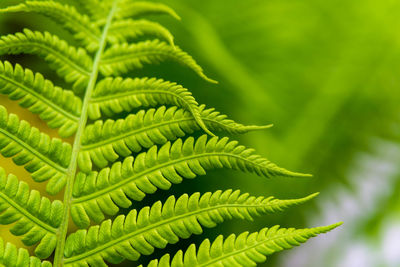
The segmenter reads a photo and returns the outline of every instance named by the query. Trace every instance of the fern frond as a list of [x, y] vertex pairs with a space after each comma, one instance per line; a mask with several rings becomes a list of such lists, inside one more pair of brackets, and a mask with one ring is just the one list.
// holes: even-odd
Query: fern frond
[[[190, 112], [180, 109], [175, 106], [167, 109], [164, 105], [156, 110], [152, 109], [146, 111], [142, 110], [136, 114], [131, 114], [125, 119], [101, 121], [97, 121], [93, 124], [87, 126], [82, 139], [82, 148], [79, 157], [86, 159], [78, 162], [83, 162], [86, 164], [80, 166], [81, 171], [89, 172], [92, 168], [92, 164], [93, 159], [104, 159], [107, 161], [96, 161], [97, 167], [103, 168], [107, 166], [109, 161], [114, 161], [120, 157], [125, 157], [130, 155], [134, 152], [138, 152], [145, 148], [149, 148], [156, 144], [161, 145], [201, 129]], [[251, 131], [265, 129], [271, 127], [271, 125], [263, 126], [246, 126], [235, 122], [226, 118], [227, 116], [214, 111], [214, 109], [205, 109], [205, 105], [199, 106], [199, 114], [206, 127], [212, 131], [222, 131], [234, 134], [239, 134]]]
[[9, 243], [4, 243], [3, 239], [0, 236], [0, 266], [11, 267], [52, 267], [51, 263], [47, 261], [42, 262], [38, 257], [30, 256], [27, 250], [22, 248], [18, 249], [13, 244]]
[[[26, 246], [35, 246], [35, 257], [30, 257], [27, 251], [0, 240], [0, 266], [21, 267], [51, 267], [52, 263], [40, 261], [54, 255], [54, 266], [86, 267], [91, 266], [107, 266], [106, 262], [118, 264], [126, 259], [136, 260], [142, 255], [152, 254], [156, 248], [164, 248], [169, 244], [202, 232], [203, 228], [211, 227], [233, 218], [250, 220], [259, 215], [280, 211], [314, 198], [318, 193], [299, 199], [278, 200], [273, 197], [255, 197], [232, 190], [183, 195], [178, 198], [172, 195], [163, 204], [160, 200], [151, 206], [132, 210], [133, 201], [138, 201], [160, 189], [167, 190], [186, 179], [193, 179], [209, 170], [224, 168], [252, 173], [269, 178], [277, 176], [306, 177], [311, 175], [292, 172], [280, 167], [227, 137], [215, 137], [210, 130], [234, 134], [267, 128], [271, 126], [246, 126], [235, 122], [215, 111], [199, 104], [188, 90], [174, 83], [154, 78], [123, 78], [130, 72], [150, 64], [174, 61], [190, 69], [206, 81], [218, 83], [206, 76], [201, 66], [188, 54], [174, 44], [174, 38], [170, 31], [159, 23], [139, 18], [146, 15], [165, 14], [180, 19], [173, 9], [164, 4], [133, 0], [25, 0], [16, 5], [0, 9], [0, 13], [30, 12], [47, 16], [70, 32], [77, 41], [77, 48], [55, 35], [26, 29], [21, 32], [0, 37], [0, 55], [32, 54], [43, 58], [53, 70], [69, 84], [66, 90], [55, 85], [40, 74], [8, 62], [0, 62], [0, 92], [38, 116], [52, 128], [58, 129], [61, 137], [74, 136], [73, 145], [43, 133], [0, 105], [0, 154], [11, 159], [29, 172], [35, 182], [47, 182], [46, 191], [53, 195], [63, 191], [63, 202], [45, 197], [0, 167], [0, 224], [8, 225], [11, 233], [20, 238]], [[333, 229], [336, 225], [303, 230], [271, 228], [250, 235], [230, 236], [225, 242], [221, 236], [212, 244], [207, 240], [200, 247], [196, 256], [196, 249], [192, 244], [185, 256], [179, 251], [170, 264], [169, 255], [152, 262], [150, 266], [196, 266], [253, 265], [264, 260], [267, 255], [298, 244], [317, 234]], [[200, 130], [212, 136], [188, 137], [185, 141], [180, 138]], [[71, 220], [81, 229], [68, 236]], [[129, 210], [126, 215], [117, 215], [121, 208]], [[75, 7], [66, 4], [75, 1]], [[130, 43], [133, 38], [138, 39], [136, 43]]]
[[[209, 228], [213, 227], [227, 219], [242, 219], [253, 220], [253, 217], [282, 210], [291, 206], [301, 204], [313, 198], [316, 194], [301, 199], [289, 200], [279, 200], [272, 197], [267, 198], [261, 197], [253, 197], [248, 194], [240, 194], [240, 191], [229, 190], [203, 194], [197, 193], [190, 196], [185, 194], [176, 200], [174, 196], [170, 196], [164, 204], [159, 201], [149, 207], [145, 207], [138, 212], [134, 209], [126, 216], [120, 215], [112, 223], [110, 219], [97, 226], [91, 227], [87, 230], [79, 230], [68, 237], [65, 252], [67, 264], [100, 266], [105, 260], [111, 263], [118, 263], [125, 259], [137, 260], [141, 254], [146, 255], [152, 254], [155, 248], [163, 248], [169, 243], [176, 243], [181, 238], [188, 238], [193, 234], [201, 234], [203, 226]], [[90, 210], [98, 214], [95, 209]]]
[[116, 75], [116, 76], [124, 74], [131, 70], [143, 68], [143, 64], [155, 64], [167, 60], [175, 61], [191, 69], [202, 78], [210, 82], [215, 83], [217, 82], [209, 78], [204, 74], [203, 70], [192, 57], [178, 47], [169, 45], [167, 43], [157, 40], [148, 41], [150, 40], [128, 45], [130, 44], [125, 43], [121, 44], [116, 44], [105, 51], [101, 62], [100, 69], [103, 75], [107, 76]]
[[119, 19], [132, 17], [135, 18], [140, 16], [164, 14], [169, 15], [177, 20], [181, 19], [177, 13], [173, 9], [168, 6], [161, 3], [148, 2], [144, 1], [137, 1], [125, 0], [120, 3], [117, 13], [116, 11], [116, 18]]
[[15, 64], [15, 68], [7, 61], [3, 63], [0, 60], [0, 93], [6, 95], [13, 100], [20, 100], [19, 104], [23, 107], [28, 109], [33, 113], [39, 115], [42, 120], [46, 121], [50, 128], [59, 128], [59, 134], [63, 137], [68, 137], [75, 133], [78, 126], [78, 122], [81, 111], [82, 103], [81, 99], [75, 96], [71, 91], [61, 89], [60, 87], [54, 86], [52, 82], [46, 79], [39, 73], [34, 74], [31, 70], [22, 68], [19, 64]]
[[15, 114], [8, 115], [7, 110], [2, 106], [0, 106], [0, 153], [6, 157], [13, 157], [13, 161], [18, 165], [24, 165], [26, 170], [32, 174], [32, 178], [38, 182], [49, 181], [47, 185], [47, 192], [51, 194], [56, 194], [62, 189], [66, 182], [66, 169], [69, 164], [71, 156], [71, 147], [69, 143], [64, 143], [60, 140], [56, 138], [52, 139], [47, 135], [41, 132], [36, 128], [30, 126], [28, 122], [19, 119]]
[[127, 19], [125, 20], [120, 20], [115, 22], [111, 25], [108, 39], [113, 43], [118, 43], [127, 42], [128, 40], [146, 35], [153, 35], [164, 39], [172, 46], [174, 46], [174, 38], [170, 31], [160, 24], [158, 23], [142, 19], [143, 20], [135, 20]]
[[125, 112], [131, 112], [134, 108], [156, 106], [162, 104], [175, 105], [184, 108], [190, 112], [200, 127], [208, 134], [213, 135], [207, 128], [201, 118], [198, 103], [187, 89], [175, 83], [165, 81], [161, 79], [149, 78], [124, 79], [120, 77], [116, 78], [106, 78], [98, 83], [94, 91], [89, 105], [88, 112], [89, 117], [93, 120], [101, 118], [102, 114], [110, 117], [118, 113]]
[[[226, 137], [221, 139], [214, 137], [207, 141], [207, 136], [203, 135], [195, 141], [194, 137], [189, 137], [184, 143], [180, 138], [172, 144], [168, 142], [158, 150], [156, 146], [151, 147], [148, 151], [140, 154], [135, 158], [127, 157], [124, 161], [113, 164], [111, 168], [102, 169], [99, 173], [93, 172], [87, 174], [79, 173], [76, 178], [73, 193], [73, 213], [80, 214], [75, 216], [75, 221], [81, 225], [79, 216], [84, 216], [86, 207], [89, 211], [96, 210], [96, 217], [101, 216], [103, 212], [109, 215], [115, 215], [119, 210], [118, 206], [125, 208], [130, 206], [131, 202], [127, 197], [136, 200], [142, 200], [146, 194], [153, 193], [159, 188], [166, 190], [170, 188], [172, 184], [180, 183], [184, 178], [192, 179], [199, 175], [204, 175], [206, 170], [221, 168], [226, 168], [250, 172], [269, 178], [274, 176], [303, 177], [308, 175], [292, 172], [279, 167], [260, 156], [254, 154], [252, 149], [247, 149], [243, 146], [239, 146], [237, 141], [229, 141]], [[100, 158], [93, 158], [94, 162], [104, 160]], [[86, 160], [81, 157], [80, 161]], [[81, 165], [86, 164], [82, 161]]]
[[44, 58], [49, 64], [52, 69], [56, 70], [57, 74], [68, 82], [70, 83], [74, 83], [73, 89], [80, 94], [87, 84], [92, 66], [92, 59], [87, 55], [86, 50], [69, 46], [67, 42], [59, 39], [58, 37], [47, 32], [42, 33], [37, 31], [33, 32], [26, 28], [23, 33], [9, 34], [0, 38], [0, 55], [9, 54], [19, 54], [24, 53], [37, 55]]
[[6, 225], [15, 223], [10, 229], [11, 233], [17, 236], [24, 236], [22, 240], [25, 245], [30, 246], [39, 243], [35, 250], [35, 255], [42, 259], [49, 257], [55, 248], [56, 244], [56, 234], [62, 218], [63, 206], [62, 202], [58, 201], [51, 202], [48, 198], [40, 197], [40, 193], [36, 190], [30, 191], [28, 185], [24, 182], [19, 182], [16, 176], [10, 174], [6, 176], [4, 169], [0, 167], [0, 224]]
[[207, 239], [201, 243], [197, 252], [194, 244], [191, 245], [184, 254], [180, 249], [170, 262], [170, 254], [164, 255], [159, 261], [155, 260], [151, 261], [148, 267], [184, 267], [205, 266], [209, 267], [232, 266], [241, 266], [246, 267], [251, 266], [255, 266], [259, 263], [265, 262], [268, 256], [274, 253], [297, 246], [311, 238], [319, 234], [329, 232], [343, 223], [337, 223], [332, 225], [307, 229], [297, 229], [291, 228], [287, 229], [276, 226], [269, 228], [263, 228], [260, 232], [250, 233], [246, 232], [241, 234], [237, 237], [233, 234], [228, 237], [224, 240], [222, 235], [218, 236], [212, 243]]
[[0, 10], [0, 13], [21, 12], [33, 12], [41, 14], [52, 19], [74, 34], [74, 38], [77, 40], [90, 51], [93, 51], [97, 49], [101, 33], [98, 27], [95, 26], [86, 15], [81, 15], [73, 6], [64, 5], [54, 1], [27, 1], [23, 3], [15, 6], [11, 6]]

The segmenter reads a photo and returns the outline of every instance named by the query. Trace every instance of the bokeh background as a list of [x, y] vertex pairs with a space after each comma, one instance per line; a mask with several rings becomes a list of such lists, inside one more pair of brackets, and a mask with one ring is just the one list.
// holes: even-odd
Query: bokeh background
[[[234, 137], [284, 168], [313, 174], [314, 178], [297, 180], [281, 178], [269, 180], [233, 171], [211, 171], [209, 175], [172, 187], [176, 195], [186, 192], [203, 192], [232, 188], [253, 194], [286, 198], [302, 197], [314, 192], [321, 192], [320, 196], [311, 203], [290, 209], [284, 213], [259, 218], [254, 222], [232, 221], [205, 231], [205, 235], [189, 240], [198, 243], [205, 237], [215, 238], [219, 234], [239, 233], [243, 231], [256, 231], [264, 227], [277, 224], [287, 227], [309, 227], [345, 221], [341, 228], [312, 240], [300, 247], [271, 256], [263, 266], [298, 267], [400, 267], [400, 42], [400, 2], [393, 0], [334, 0], [330, 1], [312, 0], [201, 0], [167, 0], [163, 2], [173, 7], [182, 16], [182, 22], [166, 17], [154, 18], [167, 26], [175, 36], [177, 44], [193, 55], [211, 77], [219, 81], [218, 85], [208, 84], [177, 64], [167, 63], [133, 72], [131, 76], [154, 76], [178, 82], [191, 90], [198, 101], [229, 115], [234, 120], [247, 124], [275, 124], [272, 129]], [[70, 40], [70, 36], [55, 24], [39, 15], [15, 14], [0, 16], [0, 34], [13, 33], [27, 27], [37, 30], [46, 30]], [[28, 56], [1, 57], [43, 73], [57, 84], [64, 85], [40, 59]], [[22, 112], [16, 103], [0, 97], [1, 103], [36, 126], [56, 135], [34, 116]], [[27, 173], [2, 157], [0, 161], [7, 170], [30, 182]], [[19, 240], [7, 234], [7, 227], [2, 227], [0, 235], [20, 245]], [[146, 199], [145, 204], [167, 196], [170, 191]], [[184, 248], [190, 243], [186, 241], [168, 248], [172, 251]], [[0, 7], [21, 1], [2, 0]], [[32, 188], [38, 189], [43, 187], [30, 183]], [[125, 266], [137, 266], [134, 262]]]

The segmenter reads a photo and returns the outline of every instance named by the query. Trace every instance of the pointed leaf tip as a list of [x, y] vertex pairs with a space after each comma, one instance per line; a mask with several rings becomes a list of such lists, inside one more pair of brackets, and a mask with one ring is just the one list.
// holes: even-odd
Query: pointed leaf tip
[[194, 118], [197, 123], [202, 130], [207, 134], [213, 137], [216, 136], [215, 134], [211, 132], [205, 124], [201, 117], [199, 116], [195, 116]]
[[170, 8], [169, 7], [169, 12], [168, 12], [170, 16], [179, 21], [182, 21], [182, 19], [180, 15], [178, 15], [178, 14], [174, 9]]
[[275, 125], [273, 124], [269, 124], [267, 125], [255, 126], [258, 127], [260, 129], [268, 129], [273, 127]]
[[172, 14], [171, 14], [173, 18], [174, 18], [179, 21], [182, 21], [182, 18], [175, 12]]
[[320, 193], [321, 192], [317, 192], [312, 194], [311, 194], [303, 198], [302, 199], [306, 201], [310, 200], [317, 197]]
[[202, 129], [204, 130], [206, 134], [210, 135], [211, 137], [215, 137], [216, 135], [209, 130], [210, 129], [204, 128]]
[[201, 77], [208, 82], [214, 84], [219, 84], [219, 82], [206, 76], [205, 74], [202, 74]]
[[325, 226], [318, 227], [314, 228], [317, 233], [326, 233], [333, 230], [338, 227], [342, 225], [344, 223], [341, 221], [339, 222], [337, 222], [337, 223]]
[[318, 192], [311, 194], [309, 197], [315, 198], [316, 197], [321, 194], [319, 193], [321, 192]]
[[334, 224], [331, 225], [332, 229], [334, 229], [342, 225], [343, 225], [343, 223], [345, 222], [342, 221], [338, 222]]
[[267, 124], [269, 125], [253, 125], [245, 126], [248, 130], [249, 131], [253, 131], [264, 130], [272, 128], [275, 125], [271, 124]]
[[298, 172], [287, 171], [285, 176], [293, 178], [310, 178], [314, 176], [311, 174], [302, 173]]

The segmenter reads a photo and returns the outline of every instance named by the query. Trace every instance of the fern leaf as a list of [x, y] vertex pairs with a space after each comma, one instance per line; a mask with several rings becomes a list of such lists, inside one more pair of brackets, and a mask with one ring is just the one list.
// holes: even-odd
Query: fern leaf
[[52, 267], [52, 264], [50, 262], [46, 261], [41, 262], [39, 258], [32, 256], [30, 256], [27, 250], [22, 248], [18, 249], [13, 244], [9, 243], [4, 243], [3, 239], [0, 236], [0, 266], [11, 267]]
[[191, 245], [184, 254], [181, 250], [171, 260], [169, 254], [164, 255], [160, 260], [153, 260], [147, 267], [184, 267], [205, 266], [209, 267], [230, 266], [242, 266], [244, 267], [253, 266], [266, 261], [267, 256], [277, 252], [297, 246], [311, 238], [319, 234], [329, 232], [343, 223], [337, 223], [332, 225], [307, 229], [297, 229], [291, 228], [287, 229], [276, 226], [269, 228], [263, 228], [260, 232], [250, 233], [246, 232], [241, 234], [237, 237], [233, 234], [228, 237], [224, 240], [222, 235], [218, 236], [212, 243], [207, 239], [201, 243], [197, 252], [194, 244]]
[[19, 104], [23, 107], [28, 109], [35, 114], [39, 114], [40, 118], [47, 122], [50, 128], [59, 128], [59, 132], [60, 136], [65, 137], [71, 136], [76, 131], [81, 110], [82, 104], [81, 100], [70, 91], [61, 89], [60, 87], [54, 86], [52, 82], [43, 78], [40, 73], [33, 74], [32, 70], [22, 68], [18, 63], [14, 68], [7, 60], [4, 64], [0, 61], [0, 93], [8, 96], [11, 100], [20, 100]]
[[97, 20], [102, 20], [107, 17], [107, 5], [110, 4], [109, 1], [89, 0], [74, 0], [80, 8], [81, 7], [85, 12], [85, 14], [89, 14], [92, 19]]
[[73, 6], [64, 5], [54, 1], [26, 1], [26, 2], [18, 5], [0, 9], [0, 13], [19, 12], [35, 12], [46, 16], [52, 19], [74, 34], [74, 38], [76, 39], [90, 51], [93, 51], [97, 49], [101, 33], [99, 29], [94, 25], [86, 15], [81, 15]]
[[161, 79], [149, 78], [122, 79], [121, 76], [117, 78], [107, 78], [99, 82], [93, 94], [88, 110], [88, 115], [92, 120], [99, 119], [103, 114], [110, 117], [118, 113], [125, 112], [129, 112], [136, 108], [143, 107], [156, 106], [162, 104], [176, 105], [184, 108], [190, 112], [200, 127], [208, 134], [213, 135], [207, 128], [201, 118], [198, 103], [187, 89], [175, 83], [165, 81]]
[[[96, 161], [98, 167], [103, 168], [107, 166], [110, 160], [114, 161], [120, 157], [126, 157], [145, 148], [149, 148], [156, 144], [161, 145], [183, 136], [187, 133], [190, 134], [200, 129], [191, 113], [175, 106], [167, 109], [164, 105], [156, 110], [152, 109], [146, 111], [142, 110], [136, 114], [129, 115], [126, 119], [101, 121], [97, 121], [93, 124], [86, 127], [82, 141], [82, 148], [79, 156], [86, 159], [79, 162], [86, 163], [80, 166], [81, 171], [89, 172], [92, 168], [92, 163], [93, 159], [103, 158], [107, 161]], [[206, 109], [204, 105], [199, 107], [199, 114], [206, 127], [212, 131], [224, 131], [232, 134], [245, 133], [250, 131], [264, 129], [272, 126], [244, 126], [226, 118], [226, 116], [214, 111], [214, 109]]]
[[173, 195], [168, 198], [164, 205], [159, 201], [149, 207], [145, 207], [138, 212], [134, 209], [126, 216], [120, 215], [112, 223], [110, 219], [97, 226], [91, 227], [87, 230], [79, 230], [75, 233], [70, 235], [67, 240], [65, 252], [67, 264], [76, 264], [98, 266], [105, 260], [111, 263], [119, 263], [124, 259], [137, 260], [141, 254], [148, 255], [153, 253], [154, 247], [163, 248], [169, 243], [176, 243], [181, 238], [188, 238], [193, 234], [201, 234], [203, 226], [208, 228], [213, 227], [227, 219], [242, 219], [253, 220], [253, 217], [282, 210], [291, 206], [303, 203], [313, 198], [316, 194], [300, 199], [290, 200], [279, 200], [272, 197], [267, 198], [261, 197], [253, 197], [248, 194], [240, 194], [240, 191], [227, 190], [204, 194], [196, 193], [190, 196], [185, 194], [176, 200]]
[[135, 20], [128, 19], [124, 20], [115, 21], [110, 28], [109, 39], [112, 43], [118, 43], [127, 42], [129, 39], [136, 38], [146, 35], [153, 35], [164, 39], [172, 46], [174, 46], [174, 38], [170, 31], [158, 23], [146, 20]]
[[104, 52], [104, 55], [102, 59], [100, 69], [103, 75], [107, 76], [124, 74], [134, 69], [138, 69], [142, 68], [144, 63], [153, 64], [168, 60], [172, 60], [190, 68], [191, 69], [202, 78], [210, 82], [215, 83], [217, 82], [209, 78], [204, 74], [203, 70], [192, 57], [178, 47], [169, 45], [156, 39], [151, 41], [148, 40], [133, 44], [128, 45], [127, 43], [119, 44], [114, 45]]
[[198, 104], [190, 92], [185, 88], [172, 82], [165, 81], [161, 79], [151, 78], [137, 78], [133, 79], [129, 78], [124, 79], [120, 77], [114, 78], [109, 78], [104, 79], [98, 83], [93, 93], [88, 110], [89, 118], [93, 120], [99, 119], [103, 115], [110, 117], [123, 112], [130, 112], [136, 108], [156, 106], [165, 104], [172, 105], [176, 105], [191, 111], [194, 117], [196, 116], [195, 111]]
[[13, 161], [18, 165], [24, 165], [26, 170], [32, 174], [32, 178], [37, 182], [50, 181], [47, 185], [47, 192], [51, 194], [56, 194], [62, 189], [66, 182], [66, 169], [69, 164], [71, 156], [71, 147], [68, 143], [64, 143], [58, 139], [52, 139], [47, 135], [41, 132], [36, 128], [30, 126], [28, 122], [19, 119], [15, 114], [8, 115], [7, 110], [2, 106], [0, 106], [0, 153], [6, 157], [13, 157]]
[[[254, 155], [253, 150], [238, 145], [237, 141], [229, 141], [226, 137], [221, 139], [214, 137], [207, 141], [207, 136], [203, 135], [195, 141], [193, 137], [188, 138], [184, 143], [180, 138], [172, 144], [168, 142], [158, 150], [156, 146], [151, 147], [148, 151], [140, 154], [135, 158], [129, 156], [122, 162], [117, 162], [110, 168], [102, 169], [99, 173], [93, 172], [87, 174], [79, 173], [76, 178], [73, 194], [73, 209], [77, 214], [84, 213], [84, 209], [88, 207], [97, 211], [97, 216], [101, 216], [102, 210], [109, 215], [115, 215], [119, 210], [118, 206], [125, 208], [130, 206], [131, 202], [127, 197], [136, 200], [142, 200], [146, 194], [153, 193], [159, 188], [166, 190], [170, 188], [172, 184], [180, 183], [185, 178], [192, 179], [199, 175], [204, 175], [206, 170], [221, 168], [226, 168], [251, 172], [267, 177], [279, 176], [296, 177], [303, 177], [309, 175], [291, 172], [279, 167], [258, 155]], [[94, 162], [106, 159], [93, 158]], [[81, 161], [86, 160], [81, 157]], [[79, 219], [74, 220], [79, 223]]]
[[87, 84], [91, 69], [92, 63], [92, 59], [87, 54], [85, 50], [81, 48], [77, 49], [68, 45], [65, 41], [61, 40], [57, 37], [47, 32], [43, 33], [35, 31], [35, 32], [25, 29], [23, 33], [9, 34], [0, 38], [0, 55], [9, 54], [22, 54], [20, 53], [34, 54], [45, 58], [45, 60], [49, 63], [51, 68], [55, 70], [59, 76], [63, 78], [70, 83], [74, 83], [74, 90], [80, 94]]
[[[30, 12], [47, 16], [70, 32], [79, 44], [77, 48], [53, 34], [26, 29], [21, 32], [0, 37], [0, 55], [32, 54], [43, 58], [55, 72], [68, 83], [72, 90], [64, 90], [42, 76], [20, 66], [0, 61], [0, 92], [40, 117], [52, 128], [58, 129], [60, 137], [68, 137], [76, 133], [72, 146], [57, 138], [51, 138], [0, 105], [0, 153], [28, 171], [35, 182], [47, 182], [46, 191], [53, 196], [63, 190], [63, 202], [46, 198], [0, 167], [0, 224], [9, 226], [11, 233], [20, 238], [26, 246], [35, 246], [35, 257], [30, 257], [27, 251], [0, 240], [0, 266], [20, 267], [31, 266], [51, 267], [52, 263], [40, 261], [54, 254], [54, 266], [107, 266], [106, 262], [118, 264], [126, 259], [136, 260], [142, 255], [152, 254], [156, 248], [164, 248], [169, 244], [202, 232], [204, 227], [213, 227], [225, 220], [234, 218], [252, 220], [256, 216], [283, 210], [314, 198], [318, 193], [299, 199], [280, 200], [273, 197], [256, 197], [230, 190], [169, 197], [165, 203], [158, 201], [150, 207], [131, 211], [126, 215], [117, 215], [121, 208], [131, 208], [133, 201], [138, 201], [160, 189], [167, 190], [174, 184], [203, 175], [209, 170], [225, 168], [253, 173], [268, 178], [277, 176], [306, 177], [311, 175], [292, 172], [278, 166], [226, 137], [215, 137], [209, 129], [234, 134], [267, 128], [271, 126], [245, 126], [228, 119], [217, 111], [200, 106], [189, 91], [175, 83], [153, 78], [130, 79], [121, 77], [146, 65], [174, 61], [190, 69], [206, 81], [218, 83], [205, 75], [201, 66], [188, 54], [174, 44], [174, 38], [170, 31], [159, 23], [139, 18], [146, 15], [165, 14], [180, 19], [173, 9], [164, 4], [133, 0], [75, 0], [75, 7], [64, 4], [72, 1], [58, 0], [26, 0], [16, 5], [0, 9], [0, 13]], [[181, 250], [170, 263], [169, 255], [151, 262], [149, 266], [224, 266], [228, 265], [251, 266], [266, 259], [267, 255], [298, 244], [317, 234], [329, 231], [340, 224], [304, 230], [268, 228], [252, 234], [244, 233], [237, 238], [233, 235], [224, 241], [222, 236], [212, 243], [205, 241], [197, 251], [193, 244], [184, 256]], [[179, 139], [200, 130], [212, 136], [189, 137], [185, 140]], [[70, 218], [81, 229], [68, 236]], [[142, 40], [148, 35], [162, 39]], [[132, 38], [140, 39], [137, 43], [129, 44]], [[89, 226], [94, 222], [100, 225]]]
[[168, 6], [161, 3], [148, 2], [142, 1], [136, 1], [126, 0], [120, 2], [119, 8], [116, 14], [116, 18], [119, 19], [132, 17], [136, 17], [150, 15], [155, 15], [164, 14], [169, 15], [178, 20], [181, 19], [173, 9]]
[[29, 187], [26, 183], [18, 181], [17, 177], [11, 174], [6, 176], [4, 169], [0, 167], [0, 223], [4, 225], [15, 223], [10, 230], [15, 236], [24, 236], [22, 240], [25, 245], [30, 246], [40, 243], [35, 250], [35, 254], [40, 258], [45, 258], [49, 257], [55, 248], [56, 244], [56, 237], [57, 229], [61, 223], [63, 208], [63, 204], [57, 200], [52, 203], [48, 198], [40, 197], [40, 193], [36, 190], [30, 191]]

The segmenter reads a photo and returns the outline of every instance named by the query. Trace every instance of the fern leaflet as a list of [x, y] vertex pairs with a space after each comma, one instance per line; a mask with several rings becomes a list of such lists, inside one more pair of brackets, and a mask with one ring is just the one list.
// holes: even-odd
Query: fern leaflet
[[143, 16], [148, 15], [161, 14], [165, 14], [169, 15], [178, 20], [180, 20], [179, 15], [172, 9], [168, 6], [160, 3], [156, 3], [143, 1], [137, 1], [123, 0], [121, 4], [122, 8], [118, 9], [116, 13], [116, 18], [118, 19], [123, 18]]
[[103, 115], [110, 117], [121, 112], [129, 112], [136, 108], [156, 106], [162, 104], [176, 105], [184, 108], [190, 111], [198, 124], [203, 130], [211, 135], [213, 135], [207, 128], [201, 118], [197, 101], [188, 90], [174, 83], [165, 81], [161, 79], [149, 78], [136, 79], [106, 78], [98, 83], [93, 93], [93, 97], [90, 102], [88, 109], [88, 114], [91, 119], [99, 119]]
[[41, 132], [36, 128], [30, 126], [28, 122], [19, 120], [17, 116], [13, 114], [9, 115], [4, 107], [0, 105], [0, 153], [6, 157], [13, 157], [13, 161], [18, 165], [23, 165], [27, 171], [31, 173], [34, 180], [38, 182], [49, 181], [47, 185], [47, 192], [51, 194], [56, 194], [63, 188], [67, 181], [67, 169], [71, 156], [71, 145], [64, 143], [59, 139], [52, 139], [47, 135]]
[[109, 40], [113, 43], [122, 43], [135, 38], [148, 35], [153, 35], [161, 38], [168, 42], [172, 46], [174, 46], [174, 38], [170, 31], [158, 23], [142, 19], [140, 20], [135, 20], [127, 19], [114, 22], [110, 28]]
[[51, 202], [48, 198], [40, 197], [40, 193], [34, 190], [30, 191], [28, 185], [23, 182], [19, 182], [17, 178], [13, 175], [6, 176], [4, 169], [0, 168], [0, 224], [7, 224], [15, 223], [10, 229], [11, 233], [17, 236], [24, 236], [22, 240], [25, 245], [30, 246], [39, 243], [35, 250], [35, 254], [41, 258], [46, 258], [50, 256], [56, 245], [56, 237], [57, 229], [61, 222], [62, 216], [63, 204], [58, 200]]
[[[132, 114], [124, 119], [102, 121], [97, 121], [93, 124], [88, 126], [85, 130], [82, 141], [82, 149], [79, 156], [80, 169], [87, 172], [92, 169], [93, 158], [97, 167], [104, 168], [110, 161], [112, 162], [120, 157], [126, 157], [132, 154], [140, 151], [144, 148], [149, 148], [156, 144], [164, 144], [169, 140], [173, 140], [200, 129], [195, 119], [190, 113], [182, 109], [177, 109], [177, 107], [172, 107], [167, 109], [163, 106], [155, 110], [156, 109], [143, 110], [136, 114]], [[226, 116], [214, 111], [213, 109], [206, 109], [204, 105], [199, 107], [199, 114], [201, 119], [205, 124], [207, 128], [213, 131], [222, 131], [233, 134], [246, 133], [250, 131], [265, 129], [271, 127], [271, 125], [263, 126], [244, 126], [226, 118]]]
[[35, 32], [26, 29], [21, 33], [11, 34], [0, 38], [0, 55], [9, 54], [19, 54], [24, 53], [37, 55], [43, 57], [48, 62], [50, 67], [55, 70], [59, 76], [63, 78], [69, 83], [73, 83], [74, 89], [76, 92], [81, 93], [89, 78], [92, 63], [92, 59], [87, 54], [86, 50], [69, 46], [66, 42], [47, 32], [43, 33], [36, 31]]
[[306, 241], [310, 238], [322, 233], [326, 233], [342, 224], [338, 223], [328, 226], [297, 230], [293, 228], [286, 229], [275, 226], [271, 228], [263, 228], [260, 232], [250, 233], [246, 232], [241, 234], [237, 237], [233, 234], [228, 237], [224, 240], [222, 235], [218, 236], [212, 243], [207, 239], [200, 244], [197, 253], [193, 243], [184, 254], [181, 250], [170, 261], [170, 256], [168, 253], [159, 260], [154, 260], [146, 267], [184, 267], [201, 266], [205, 267], [230, 266], [254, 266], [265, 261], [267, 256], [285, 249], [289, 249]]
[[143, 64], [150, 63], [155, 64], [167, 60], [175, 61], [191, 69], [202, 78], [207, 81], [214, 83], [217, 82], [205, 76], [203, 69], [194, 61], [192, 57], [178, 47], [169, 45], [156, 39], [152, 41], [144, 41], [134, 44], [129, 45], [125, 43], [114, 45], [107, 50], [105, 52], [101, 62], [101, 73], [106, 76], [115, 75], [121, 75], [126, 73], [131, 70], [143, 68]]
[[49, 17], [59, 23], [69, 31], [73, 33], [75, 38], [90, 51], [95, 51], [98, 47], [101, 31], [92, 23], [88, 17], [77, 12], [75, 8], [71, 6], [65, 5], [52, 1], [26, 1], [25, 3], [10, 7], [0, 10], [0, 13], [17, 12], [34, 12]]
[[22, 248], [18, 249], [13, 244], [9, 243], [5, 243], [1, 237], [0, 239], [0, 263], [2, 266], [13, 267], [52, 267], [52, 264], [48, 261], [41, 261], [38, 257], [30, 256], [28, 250]]
[[80, 98], [76, 97], [72, 92], [53, 85], [51, 81], [47, 80], [39, 73], [34, 74], [31, 70], [22, 68], [18, 63], [14, 68], [7, 60], [4, 64], [0, 61], [0, 93], [8, 96], [11, 100], [20, 100], [19, 104], [24, 108], [28, 108], [31, 112], [39, 115], [48, 124], [50, 128], [59, 128], [59, 134], [63, 137], [69, 137], [75, 133], [78, 125], [82, 104]]

